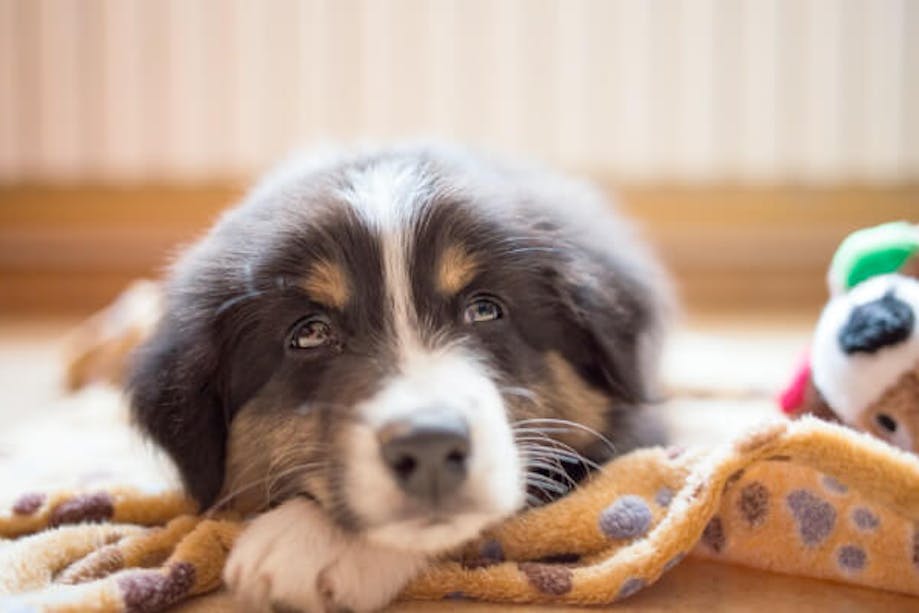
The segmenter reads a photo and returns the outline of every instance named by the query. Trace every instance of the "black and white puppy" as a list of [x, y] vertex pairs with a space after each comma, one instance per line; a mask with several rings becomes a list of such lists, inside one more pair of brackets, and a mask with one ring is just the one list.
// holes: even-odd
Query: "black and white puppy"
[[659, 431], [640, 407], [650, 396], [666, 298], [656, 263], [608, 203], [584, 185], [545, 173], [440, 147], [403, 147], [290, 162], [271, 175], [179, 260], [168, 282], [165, 311], [155, 333], [138, 352], [130, 383], [134, 416], [144, 431], [173, 457], [188, 491], [204, 506], [228, 506], [256, 515], [233, 550], [224, 579], [248, 607], [369, 610], [384, 606], [432, 556], [445, 552], [535, 500], [558, 494], [593, 465], [639, 445], [659, 442]]

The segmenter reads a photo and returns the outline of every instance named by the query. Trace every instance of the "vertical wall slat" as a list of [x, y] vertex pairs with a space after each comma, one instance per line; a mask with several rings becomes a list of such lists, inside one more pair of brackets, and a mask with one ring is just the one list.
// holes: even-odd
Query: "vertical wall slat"
[[614, 39], [615, 48], [612, 59], [616, 82], [614, 103], [610, 110], [613, 114], [614, 122], [608, 135], [613, 145], [608, 163], [618, 170], [618, 175], [631, 180], [644, 179], [651, 175], [650, 103], [652, 74], [650, 69], [652, 25], [650, 3], [616, 0], [613, 27], [609, 35]]
[[196, 163], [196, 176], [224, 178], [230, 174], [233, 137], [230, 127], [233, 116], [232, 98], [235, 80], [233, 23], [234, 17], [225, 0], [198, 0], [201, 6], [199, 13], [205, 17], [198, 46], [201, 55], [200, 70], [197, 76], [200, 80], [196, 93], [199, 98], [197, 105], [197, 120], [199, 124], [195, 141], [192, 149]]
[[270, 94], [266, 90], [264, 31], [263, 13], [258, 5], [250, 0], [237, 0], [231, 5], [234, 18], [233, 29], [233, 46], [235, 53], [231, 61], [234, 67], [234, 87], [229, 102], [233, 111], [230, 127], [233, 135], [233, 170], [238, 173], [246, 173], [258, 166], [263, 146], [262, 122], [265, 111], [264, 97]]
[[39, 0], [41, 37], [38, 75], [42, 94], [38, 102], [43, 123], [39, 132], [42, 170], [52, 179], [72, 180], [78, 176], [82, 157], [80, 126], [82, 125], [82, 109], [79, 96], [81, 63], [80, 52], [80, 8], [76, 0]]
[[137, 5], [139, 40], [127, 42], [140, 45], [140, 61], [136, 69], [140, 72], [138, 101], [140, 109], [138, 116], [141, 138], [141, 144], [139, 149], [141, 166], [138, 170], [141, 176], [159, 180], [170, 179], [170, 126], [172, 119], [169, 98], [174, 82], [172, 66], [174, 59], [170, 54], [170, 8], [165, 2], [150, 2], [140, 0]]
[[909, 177], [915, 180], [919, 180], [919, 2], [907, 2], [904, 6], [905, 12], [904, 16], [905, 40], [903, 73], [906, 77], [902, 89], [903, 128], [900, 146], [903, 162], [901, 169], [901, 177]]
[[[357, 123], [360, 135], [364, 138], [379, 140], [389, 137], [394, 108], [398, 105], [402, 97], [394, 82], [397, 72], [402, 67], [397, 65], [393, 47], [394, 29], [398, 16], [394, 14], [392, 3], [387, 0], [359, 0], [357, 13], [359, 17], [356, 30], [361, 39], [360, 71], [359, 79], [365, 89], [374, 95], [361, 96], [360, 102], [360, 116]], [[347, 36], [347, 32], [336, 32], [335, 36]]]
[[168, 59], [170, 70], [170, 85], [166, 94], [168, 124], [167, 157], [169, 174], [181, 178], [194, 178], [202, 175], [204, 150], [201, 145], [205, 139], [204, 130], [206, 71], [204, 65], [203, 46], [206, 38], [204, 5], [199, 2], [187, 2], [183, 0], [168, 0], [168, 30], [169, 34]]
[[[519, 0], [501, 0], [485, 7], [483, 11], [469, 16], [475, 19], [488, 21], [487, 47], [488, 65], [484, 70], [492, 73], [483, 80], [484, 89], [479, 93], [494, 119], [487, 132], [483, 131], [479, 136], [480, 141], [490, 146], [501, 146], [507, 150], [520, 151], [524, 148], [523, 140], [524, 110], [521, 105], [531, 103], [524, 95], [525, 85], [529, 79], [528, 71], [530, 58], [524, 48], [528, 27], [533, 16], [528, 12], [521, 12]], [[467, 71], [483, 71], [483, 63], [477, 66], [469, 65]]]
[[741, 154], [743, 147], [743, 76], [746, 69], [747, 56], [744, 44], [744, 5], [736, 0], [716, 0], [713, 11], [712, 126], [712, 150], [711, 167], [708, 172], [696, 178], [703, 180], [736, 181], [743, 176], [743, 160]]
[[586, 154], [590, 120], [587, 114], [586, 99], [590, 90], [588, 69], [590, 65], [588, 33], [591, 16], [586, 0], [576, 0], [568, 3], [555, 2], [553, 9], [557, 23], [557, 33], [555, 41], [555, 52], [557, 59], [552, 77], [556, 85], [551, 93], [555, 97], [556, 117], [554, 138], [557, 158], [567, 166], [582, 168], [590, 165], [591, 161]]
[[864, 0], [843, 0], [845, 6], [840, 15], [841, 27], [841, 37], [847, 43], [842, 45], [840, 62], [844, 69], [841, 80], [840, 105], [841, 122], [846, 127], [839, 134], [840, 148], [840, 173], [845, 176], [861, 178], [864, 174], [862, 170], [864, 152], [871, 127], [870, 119], [867, 115], [866, 101], [867, 93], [865, 89], [868, 84], [866, 77], [866, 11], [868, 3]]
[[678, 131], [676, 140], [679, 165], [675, 172], [682, 179], [697, 180], [711, 173], [713, 169], [714, 145], [714, 7], [713, 0], [681, 0], [678, 9], [680, 13], [680, 43], [678, 59], [679, 69], [679, 90], [677, 96], [680, 102], [676, 110], [679, 118]]
[[455, 96], [453, 109], [457, 111], [454, 118], [456, 134], [465, 141], [477, 146], [493, 144], [488, 137], [499, 132], [500, 114], [496, 109], [497, 101], [489, 98], [495, 87], [498, 58], [494, 54], [497, 49], [496, 41], [499, 35], [496, 30], [494, 8], [495, 4], [489, 0], [463, 0], [456, 4], [456, 30], [454, 56], [456, 60], [455, 66], [454, 87]]
[[458, 3], [462, 0], [431, 0], [428, 4], [430, 9], [427, 26], [430, 44], [426, 56], [430, 90], [427, 94], [430, 107], [430, 125], [432, 134], [445, 139], [455, 139], [457, 135], [456, 124], [454, 120], [459, 111], [456, 101], [457, 95], [457, 85], [456, 81], [458, 57], [457, 48], [457, 21]]
[[355, 0], [322, 0], [325, 4], [323, 11], [324, 21], [319, 26], [326, 29], [324, 57], [326, 64], [323, 71], [324, 78], [319, 85], [321, 90], [316, 93], [323, 98], [323, 133], [329, 137], [349, 140], [362, 137], [361, 129], [364, 124], [362, 113], [364, 96], [371, 97], [377, 92], [372, 92], [361, 82], [364, 39], [361, 35], [360, 4]]
[[902, 114], [900, 88], [903, 79], [904, 17], [904, 0], [873, 0], [867, 4], [865, 48], [865, 120], [868, 127], [861, 170], [864, 179], [881, 181], [895, 178], [900, 167], [900, 136], [902, 128]]
[[0, 182], [14, 182], [20, 178], [20, 154], [18, 144], [18, 125], [21, 120], [19, 112], [19, 104], [21, 96], [18, 85], [21, 78], [18, 69], [21, 30], [17, 27], [18, 15], [16, 0], [0, 0]]
[[105, 0], [103, 7], [103, 52], [102, 56], [104, 80], [103, 88], [100, 94], [100, 103], [105, 119], [105, 127], [99, 136], [100, 146], [100, 166], [109, 178], [117, 181], [143, 178], [145, 170], [143, 161], [145, 145], [143, 131], [144, 114], [142, 107], [144, 73], [142, 67], [141, 32], [142, 17], [139, 0]]
[[107, 119], [103, 104], [103, 96], [106, 76], [104, 71], [105, 35], [104, 5], [103, 0], [84, 0], [80, 6], [81, 36], [79, 41], [81, 62], [78, 80], [78, 92], [81, 111], [79, 120], [80, 125], [81, 154], [79, 175], [74, 177], [77, 180], [103, 178], [106, 174], [103, 155], [103, 140], [101, 136], [107, 129]]
[[808, 17], [806, 3], [796, 1], [790, 2], [786, 0], [778, 4], [776, 17], [778, 38], [777, 45], [776, 93], [776, 130], [777, 174], [792, 181], [806, 180], [806, 162], [803, 158], [802, 136], [806, 131], [805, 101], [807, 94], [805, 66], [801, 59], [807, 55]]
[[672, 111], [682, 105], [680, 77], [681, 67], [676, 59], [680, 57], [682, 16], [677, 0], [666, 0], [651, 3], [653, 29], [650, 54], [651, 88], [649, 115], [653, 118], [650, 128], [651, 154], [653, 161], [653, 172], [674, 176], [678, 174], [681, 165], [679, 141], [682, 121], [681, 113]]
[[259, 118], [263, 135], [262, 145], [255, 165], [248, 172], [257, 172], [274, 162], [278, 156], [285, 155], [298, 144], [297, 129], [298, 108], [301, 104], [300, 91], [290, 79], [290, 75], [299, 74], [298, 40], [301, 35], [300, 23], [296, 18], [297, 0], [275, 0], [270, 3], [259, 3], [266, 16], [263, 23], [264, 59], [263, 69], [264, 75], [263, 115]]
[[299, 60], [298, 73], [293, 76], [297, 84], [298, 96], [300, 102], [297, 119], [297, 129], [298, 141], [304, 145], [323, 141], [328, 135], [327, 105], [329, 97], [325, 91], [329, 62], [326, 56], [329, 46], [327, 40], [329, 34], [327, 24], [328, 3], [324, 0], [302, 0], [299, 5], [298, 15], [294, 18], [300, 23]]
[[776, 2], [768, 0], [743, 0], [741, 34], [744, 62], [741, 76], [740, 129], [741, 140], [738, 155], [740, 159], [739, 179], [754, 182], [763, 182], [777, 176], [777, 132], [778, 128], [777, 101], [779, 94], [777, 90], [778, 49], [779, 39]]
[[590, 76], [590, 93], [586, 95], [584, 112], [590, 127], [583, 155], [589, 160], [589, 169], [597, 171], [614, 168], [618, 147], [616, 102], [619, 88], [618, 42], [615, 36], [619, 7], [607, 0], [587, 0], [587, 11], [591, 17], [585, 31], [587, 63], [586, 71]]
[[546, 159], [558, 160], [556, 135], [559, 111], [555, 92], [559, 86], [554, 76], [558, 74], [557, 65], [558, 57], [555, 52], [557, 37], [556, 0], [517, 0], [516, 12], [522, 26], [515, 44], [516, 50], [513, 55], [519, 76], [519, 88], [512, 104], [508, 104], [504, 115], [508, 121], [515, 119], [515, 149], [523, 153]]
[[840, 13], [836, 8], [836, 0], [807, 0], [805, 4], [806, 18], [806, 41], [805, 55], [801, 59], [804, 75], [801, 81], [803, 113], [804, 119], [799, 141], [802, 169], [811, 180], [830, 181], [839, 178], [840, 156], [840, 140], [842, 89], [841, 79], [842, 69], [840, 62], [843, 41]]
[[388, 139], [403, 137], [413, 138], [430, 133], [432, 125], [432, 114], [430, 96], [432, 81], [428, 56], [431, 52], [432, 41], [429, 29], [431, 6], [426, 0], [395, 0], [393, 10], [394, 19], [389, 22], [392, 26], [388, 38], [389, 52], [394, 61], [391, 82], [386, 85], [393, 93], [393, 103], [388, 110], [388, 121], [381, 128]]

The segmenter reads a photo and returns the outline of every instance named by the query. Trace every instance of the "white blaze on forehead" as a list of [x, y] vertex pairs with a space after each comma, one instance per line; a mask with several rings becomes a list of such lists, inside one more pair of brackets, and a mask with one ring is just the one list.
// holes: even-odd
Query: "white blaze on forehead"
[[[345, 488], [350, 507], [368, 524], [367, 538], [374, 542], [422, 551], [438, 551], [472, 537], [485, 526], [516, 510], [523, 502], [522, 469], [501, 395], [488, 367], [458, 344], [424, 348], [419, 331], [421, 322], [413, 301], [410, 274], [410, 259], [420, 208], [431, 199], [431, 187], [416, 163], [384, 160], [350, 172], [341, 194], [371, 230], [381, 237], [386, 315], [392, 323], [398, 351], [398, 372], [388, 380], [379, 392], [356, 408], [361, 418], [352, 429], [348, 443]], [[447, 410], [463, 418], [469, 427], [471, 453], [467, 461], [467, 476], [458, 495], [467, 507], [440, 527], [429, 526], [420, 518], [405, 518], [414, 505], [397, 484], [381, 457], [376, 433], [381, 427], [431, 409]]]
[[839, 344], [839, 334], [857, 306], [879, 299], [889, 291], [912, 307], [919, 316], [919, 282], [899, 275], [885, 275], [863, 282], [847, 293], [834, 298], [825, 308], [815, 332], [812, 357], [812, 368], [814, 383], [834, 411], [848, 423], [855, 423], [860, 413], [872, 404], [889, 388], [894, 385], [905, 371], [919, 364], [919, 326], [914, 326], [909, 338], [895, 345], [882, 348], [873, 353], [845, 354]]
[[363, 221], [381, 237], [386, 306], [392, 322], [400, 356], [400, 364], [421, 350], [421, 345], [418, 333], [418, 316], [413, 304], [410, 274], [410, 253], [414, 237], [413, 225], [419, 209], [428, 199], [429, 183], [421, 176], [417, 165], [395, 160], [384, 160], [347, 173], [348, 184], [341, 194], [354, 208]]

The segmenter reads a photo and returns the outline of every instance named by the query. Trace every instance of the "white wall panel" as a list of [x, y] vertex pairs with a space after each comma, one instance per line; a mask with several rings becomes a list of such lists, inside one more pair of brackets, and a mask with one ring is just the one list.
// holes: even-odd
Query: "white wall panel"
[[335, 139], [382, 140], [436, 136], [517, 152], [630, 181], [851, 182], [919, 181], [919, 7], [911, 0], [0, 0], [0, 181], [201, 180], [252, 175], [296, 146]]

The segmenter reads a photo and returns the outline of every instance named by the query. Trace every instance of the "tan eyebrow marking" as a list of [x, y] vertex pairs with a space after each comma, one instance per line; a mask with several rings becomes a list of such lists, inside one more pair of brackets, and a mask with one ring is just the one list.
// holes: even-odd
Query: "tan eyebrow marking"
[[472, 281], [479, 267], [479, 260], [462, 246], [457, 244], [452, 244], [445, 249], [440, 258], [437, 270], [437, 289], [441, 294], [449, 296], [456, 294]]
[[301, 286], [310, 296], [314, 300], [330, 307], [341, 309], [346, 305], [350, 297], [350, 285], [348, 273], [338, 264], [325, 260], [321, 260], [313, 264], [306, 278], [302, 281]]

